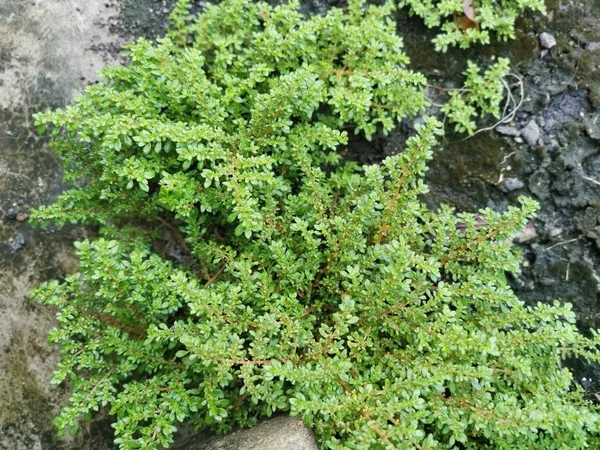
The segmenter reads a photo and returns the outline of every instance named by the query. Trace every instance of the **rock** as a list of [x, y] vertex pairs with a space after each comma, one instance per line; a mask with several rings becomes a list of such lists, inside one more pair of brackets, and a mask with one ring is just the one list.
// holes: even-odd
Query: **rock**
[[587, 390], [591, 388], [592, 384], [592, 379], [589, 379], [585, 377], [584, 376], [581, 380], [581, 384], [584, 389]]
[[29, 214], [27, 213], [21, 212], [23, 213], [18, 213], [16, 216], [16, 220], [19, 222], [23, 222], [27, 220], [29, 218]]
[[22, 233], [18, 233], [9, 245], [10, 251], [12, 253], [14, 253], [21, 249], [25, 244], [25, 238], [23, 234]]
[[556, 285], [556, 279], [549, 277], [544, 277], [539, 280], [539, 284], [546, 287], [553, 286], [555, 283]]
[[514, 138], [515, 142], [519, 144], [522, 144], [524, 142], [522, 138], [518, 136]]
[[520, 180], [516, 178], [504, 178], [502, 182], [503, 186], [509, 191], [513, 191], [516, 190], [521, 189], [524, 187], [524, 183]]
[[496, 132], [502, 135], [509, 136], [519, 136], [520, 132], [515, 128], [511, 126], [499, 126], [495, 128]]
[[517, 234], [516, 239], [518, 243], [524, 243], [536, 238], [538, 236], [535, 228], [532, 222], [529, 222], [522, 231]]
[[216, 438], [206, 442], [194, 443], [193, 438], [173, 448], [173, 450], [317, 450], [318, 448], [311, 430], [304, 425], [299, 417], [280, 416], [261, 423], [251, 429], [243, 430], [221, 437]]
[[600, 140], [600, 112], [596, 113], [596, 114], [588, 116], [584, 121], [586, 128], [587, 133], [589, 137], [595, 140]]
[[557, 45], [556, 40], [554, 36], [546, 32], [544, 32], [539, 35], [539, 41], [541, 46], [547, 49], [551, 49], [553, 47]]
[[586, 50], [591, 51], [595, 51], [600, 50], [600, 41], [598, 42], [590, 42], [585, 46]]
[[15, 220], [17, 216], [17, 213], [15, 209], [14, 208], [10, 208], [5, 214], [5, 218], [11, 220]]
[[562, 228], [555, 227], [551, 229], [550, 229], [548, 234], [549, 234], [550, 237], [556, 237], [560, 236], [562, 232]]
[[541, 133], [540, 128], [534, 120], [530, 120], [528, 124], [521, 130], [520, 134], [528, 144], [529, 146], [533, 147], [536, 145]]

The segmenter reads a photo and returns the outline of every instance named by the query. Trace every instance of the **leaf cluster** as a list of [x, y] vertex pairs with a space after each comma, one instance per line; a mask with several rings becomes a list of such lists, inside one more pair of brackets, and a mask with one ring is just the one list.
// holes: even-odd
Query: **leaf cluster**
[[479, 115], [488, 114], [500, 120], [500, 106], [504, 97], [505, 87], [504, 80], [509, 72], [509, 60], [505, 58], [499, 58], [498, 62], [494, 64], [481, 75], [481, 70], [473, 61], [468, 61], [468, 69], [464, 72], [465, 78], [464, 86], [460, 89], [450, 91], [450, 97], [440, 110], [447, 114], [447, 118], [450, 122], [455, 124], [455, 131], [473, 134], [477, 128], [475, 120]]
[[477, 1], [469, 0], [398, 0], [399, 7], [408, 7], [411, 14], [419, 16], [429, 28], [440, 28], [440, 32], [433, 40], [438, 51], [445, 52], [449, 46], [456, 46], [462, 48], [467, 48], [476, 43], [489, 44], [493, 35], [502, 40], [512, 39], [515, 35], [515, 21], [527, 10], [545, 13], [545, 4], [543, 0], [481, 0]]
[[[282, 411], [299, 416], [317, 432], [322, 448], [374, 449], [455, 448], [594, 448], [600, 444], [597, 413], [573, 386], [571, 373], [560, 365], [565, 355], [598, 360], [596, 334], [588, 339], [577, 332], [569, 305], [527, 307], [515, 297], [506, 281], [505, 272], [517, 272], [520, 263], [510, 240], [536, 210], [536, 203], [526, 198], [503, 214], [484, 209], [478, 217], [446, 208], [431, 212], [419, 198], [428, 191], [422, 179], [441, 125], [436, 119], [426, 117], [400, 152], [376, 165], [360, 166], [341, 157], [350, 129], [371, 137], [377, 130], [390, 130], [399, 119], [416, 115], [424, 107], [423, 76], [406, 69], [407, 60], [389, 17], [390, 6], [365, 8], [361, 1], [351, 1], [348, 11], [337, 10], [306, 20], [293, 4], [274, 7], [246, 0], [227, 0], [192, 19], [183, 1], [174, 12], [175, 31], [155, 45], [142, 40], [129, 46], [130, 65], [104, 70], [105, 83], [91, 86], [74, 106], [37, 116], [39, 126], [50, 125], [69, 180], [80, 183], [32, 216], [39, 222], [100, 224], [100, 239], [78, 243], [79, 272], [38, 287], [32, 297], [57, 308], [58, 325], [49, 339], [62, 347], [54, 383], [72, 382], [71, 402], [55, 420], [60, 430], [75, 429], [78, 421], [105, 407], [115, 418], [116, 443], [123, 449], [168, 447], [181, 421], [226, 433]], [[164, 249], [175, 245], [185, 257], [172, 257]]]

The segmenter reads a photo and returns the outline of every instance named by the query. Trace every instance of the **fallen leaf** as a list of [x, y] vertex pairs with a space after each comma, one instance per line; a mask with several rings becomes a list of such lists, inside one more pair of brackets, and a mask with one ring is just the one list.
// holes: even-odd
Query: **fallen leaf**
[[474, 0], [462, 0], [463, 13], [470, 21], [475, 22], [476, 22], [475, 15], [476, 17], [476, 12], [474, 6]]

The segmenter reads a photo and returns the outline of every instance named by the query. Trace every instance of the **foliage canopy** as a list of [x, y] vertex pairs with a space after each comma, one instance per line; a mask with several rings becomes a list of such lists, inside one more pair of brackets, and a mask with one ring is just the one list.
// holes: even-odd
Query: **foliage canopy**
[[555, 449], [599, 446], [598, 414], [583, 402], [561, 360], [566, 354], [598, 360], [597, 339], [578, 334], [569, 305], [527, 307], [512, 294], [504, 275], [518, 270], [519, 262], [510, 240], [536, 210], [535, 202], [525, 199], [502, 215], [487, 209], [478, 217], [446, 208], [430, 212], [418, 197], [428, 191], [422, 179], [441, 124], [426, 117], [401, 152], [376, 165], [360, 166], [341, 157], [350, 130], [370, 136], [378, 130], [390, 131], [400, 118], [416, 116], [424, 107], [424, 76], [409, 70], [387, 6], [369, 6], [353, 0], [347, 12], [336, 9], [321, 17], [303, 18], [295, 3], [275, 7], [247, 0], [226, 0], [189, 23], [185, 1], [174, 12], [175, 31], [155, 45], [143, 40], [129, 46], [130, 65], [104, 70], [105, 83], [89, 87], [72, 107], [37, 116], [39, 126], [50, 125], [69, 180], [85, 183], [64, 193], [56, 204], [38, 209], [33, 218], [39, 222], [99, 224], [101, 238], [77, 243], [80, 271], [34, 290], [33, 297], [58, 308], [59, 327], [51, 332], [51, 341], [61, 345], [62, 358], [53, 381], [72, 383], [71, 402], [55, 421], [60, 429], [76, 428], [77, 421], [106, 406], [115, 417], [116, 442], [123, 449], [168, 447], [178, 423], [185, 421], [222, 432], [251, 424], [278, 411], [300, 415], [318, 434], [322, 448], [516, 448]]

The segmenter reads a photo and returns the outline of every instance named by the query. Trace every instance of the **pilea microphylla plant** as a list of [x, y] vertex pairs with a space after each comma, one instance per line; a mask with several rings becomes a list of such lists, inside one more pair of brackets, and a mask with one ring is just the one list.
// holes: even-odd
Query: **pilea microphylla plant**
[[544, 13], [546, 9], [544, 0], [399, 0], [397, 4], [401, 7], [407, 7], [410, 13], [422, 18], [426, 26], [430, 28], [440, 28], [440, 32], [433, 40], [437, 50], [444, 52], [451, 46], [457, 46], [461, 48], [467, 48], [474, 44], [489, 44], [493, 36], [501, 40], [506, 40], [515, 36], [515, 21], [528, 10]]
[[77, 243], [78, 272], [40, 286], [31, 296], [57, 308], [58, 324], [49, 339], [62, 347], [54, 383], [71, 382], [71, 400], [55, 421], [59, 429], [75, 432], [78, 422], [105, 407], [114, 418], [115, 440], [120, 449], [158, 449], [168, 447], [180, 422], [224, 433], [278, 413], [297, 415], [316, 432], [322, 449], [574, 449], [599, 447], [598, 414], [560, 363], [567, 356], [598, 361], [598, 337], [578, 334], [570, 305], [524, 306], [508, 287], [504, 273], [518, 271], [519, 260], [510, 239], [533, 215], [537, 204], [525, 198], [502, 214], [483, 209], [478, 217], [446, 207], [431, 212], [419, 198], [428, 191], [422, 179], [441, 125], [436, 119], [424, 117], [400, 152], [376, 165], [361, 166], [340, 156], [351, 131], [369, 137], [423, 111], [425, 77], [406, 68], [408, 61], [389, 15], [395, 5], [368, 6], [357, 0], [347, 6], [306, 20], [294, 2], [279, 6], [245, 0], [226, 0], [190, 19], [187, 2], [179, 2], [173, 15], [174, 29], [155, 44], [142, 40], [128, 46], [130, 64], [103, 70], [104, 83], [90, 86], [72, 107], [36, 116], [39, 127], [51, 126], [55, 149], [63, 156], [66, 178], [76, 184], [54, 203], [32, 214], [37, 223], [75, 223], [99, 225], [100, 238]]

